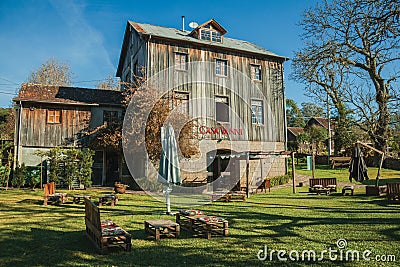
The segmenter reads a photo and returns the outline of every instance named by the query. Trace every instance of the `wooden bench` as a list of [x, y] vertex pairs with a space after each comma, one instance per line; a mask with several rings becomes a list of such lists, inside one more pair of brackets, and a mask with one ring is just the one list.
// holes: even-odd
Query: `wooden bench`
[[183, 186], [188, 187], [197, 187], [202, 186], [207, 184], [207, 178], [199, 177], [195, 177], [195, 179], [191, 180], [186, 179], [188, 178], [183, 179], [182, 184]]
[[184, 229], [195, 235], [201, 236], [209, 239], [213, 236], [217, 235], [218, 236], [228, 236], [229, 234], [228, 221], [222, 218], [215, 216], [209, 216], [202, 214], [189, 215], [181, 212], [177, 212], [176, 215], [176, 222]]
[[67, 200], [68, 202], [68, 194], [66, 193], [55, 193], [55, 183], [53, 182], [49, 182], [51, 183], [44, 184], [44, 198], [43, 205], [47, 205], [50, 201], [51, 204], [57, 204], [55, 205], [64, 204]]
[[311, 178], [313, 179], [309, 179], [309, 192], [318, 192], [321, 188], [325, 189], [329, 189], [329, 192], [333, 192], [331, 191], [337, 192], [337, 183], [336, 178]]
[[335, 167], [349, 167], [350, 165], [351, 157], [331, 157], [330, 160], [330, 165], [332, 169], [335, 169]]
[[388, 182], [387, 185], [387, 198], [389, 203], [397, 202], [398, 204], [400, 201], [400, 183], [398, 182]]
[[115, 247], [123, 248], [126, 252], [131, 250], [131, 235], [123, 229], [110, 220], [100, 220], [100, 209], [92, 201], [87, 198], [84, 198], [85, 202], [85, 215], [86, 233], [88, 237], [99, 250], [101, 252], [106, 252], [108, 248]]

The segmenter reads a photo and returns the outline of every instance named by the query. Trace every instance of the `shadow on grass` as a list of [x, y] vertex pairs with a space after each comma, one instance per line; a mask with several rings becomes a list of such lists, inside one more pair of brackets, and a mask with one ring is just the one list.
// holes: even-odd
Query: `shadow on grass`
[[[214, 248], [224, 239], [218, 238], [207, 240], [185, 236], [181, 239], [163, 239], [158, 242], [148, 239], [138, 231], [133, 231], [133, 235], [141, 238], [132, 240], [132, 251], [126, 252], [122, 250], [112, 249], [110, 253], [104, 254], [99, 253], [86, 236], [85, 231], [57, 231], [31, 227], [31, 231], [20, 232], [13, 237], [0, 241], [2, 259], [0, 261], [3, 266], [108, 266], [255, 266], [260, 264], [255, 249], [253, 259], [240, 257], [241, 246], [229, 247], [219, 246], [217, 254]], [[191, 246], [188, 242], [189, 237], [196, 243], [205, 243], [205, 250], [199, 250], [197, 246]], [[304, 263], [296, 262], [280, 262], [279, 266], [304, 266]], [[272, 261], [266, 261], [263, 265], [270, 266], [277, 265]], [[330, 266], [325, 262], [324, 266]]]

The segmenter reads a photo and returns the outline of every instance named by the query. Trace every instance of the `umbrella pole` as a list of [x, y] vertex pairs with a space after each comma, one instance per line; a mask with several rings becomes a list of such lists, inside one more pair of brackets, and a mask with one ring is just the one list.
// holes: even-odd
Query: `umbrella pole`
[[168, 186], [166, 190], [166, 202], [167, 212], [165, 212], [169, 215], [171, 213], [170, 204], [170, 193], [171, 189], [169, 185]]

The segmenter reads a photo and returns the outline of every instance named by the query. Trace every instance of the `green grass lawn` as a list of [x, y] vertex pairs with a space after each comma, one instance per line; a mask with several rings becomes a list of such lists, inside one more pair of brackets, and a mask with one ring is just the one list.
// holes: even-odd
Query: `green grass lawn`
[[[336, 178], [340, 182], [344, 182], [349, 183], [349, 172], [348, 168], [337, 168], [332, 170], [328, 165], [316, 165], [315, 176], [317, 178], [331, 178], [329, 177]], [[392, 170], [382, 168], [379, 181], [379, 185], [385, 185], [389, 181], [396, 182], [400, 182], [400, 171]], [[378, 170], [378, 168], [374, 167], [368, 167], [368, 173], [369, 179], [361, 183], [352, 180], [353, 183], [358, 184], [371, 185], [375, 185], [376, 178]], [[296, 165], [296, 173], [305, 175], [312, 176], [312, 171], [307, 169], [305, 163]]]
[[[104, 255], [98, 253], [85, 235], [84, 205], [70, 203], [58, 206], [42, 206], [43, 193], [39, 190], [18, 190], [0, 191], [0, 266], [273, 266], [315, 266], [398, 266], [400, 261], [400, 205], [388, 205], [384, 197], [367, 197], [363, 190], [355, 190], [355, 196], [343, 196], [333, 193], [329, 196], [309, 194], [306, 187], [298, 188], [298, 194], [293, 194], [290, 187], [263, 194], [253, 195], [245, 202], [224, 203], [218, 202], [200, 207], [205, 213], [222, 216], [229, 221], [230, 237], [216, 237], [209, 240], [191, 236], [184, 230], [180, 239], [162, 239], [159, 243], [149, 239], [144, 234], [144, 220], [165, 218], [174, 219], [160, 213], [165, 210], [165, 205], [146, 195], [130, 194], [119, 195], [119, 204], [114, 207], [101, 207], [102, 219], [111, 219], [131, 233], [133, 246], [131, 252], [117, 251]], [[357, 250], [361, 253], [367, 249], [371, 251], [371, 261], [331, 261], [326, 253], [323, 262], [291, 261], [286, 253], [287, 262], [279, 261], [275, 252], [272, 260], [259, 261], [256, 254], [266, 246], [269, 254], [273, 250], [297, 251], [301, 254], [303, 250], [315, 250], [318, 258], [323, 250], [338, 249], [336, 241], [343, 238], [347, 240], [347, 247], [341, 251]], [[375, 255], [395, 255], [397, 262], [384, 263], [375, 261]], [[106, 192], [96, 191], [89, 191], [93, 198]], [[82, 192], [68, 192], [70, 196]]]

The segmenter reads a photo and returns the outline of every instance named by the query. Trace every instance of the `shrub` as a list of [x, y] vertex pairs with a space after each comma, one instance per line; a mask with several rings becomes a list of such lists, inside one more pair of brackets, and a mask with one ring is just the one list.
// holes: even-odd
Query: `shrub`
[[273, 177], [270, 179], [271, 187], [284, 184], [288, 183], [291, 179], [291, 176], [288, 174], [284, 175], [278, 176]]
[[30, 187], [34, 188], [40, 184], [41, 180], [41, 172], [40, 167], [27, 167], [26, 185], [30, 186]]
[[27, 176], [27, 169], [24, 163], [20, 164], [22, 165], [16, 167], [15, 171], [14, 176], [11, 183], [13, 187], [20, 188], [24, 186], [25, 184], [25, 180]]

